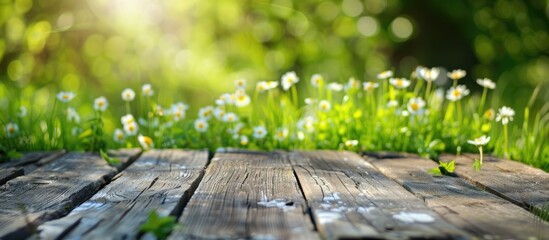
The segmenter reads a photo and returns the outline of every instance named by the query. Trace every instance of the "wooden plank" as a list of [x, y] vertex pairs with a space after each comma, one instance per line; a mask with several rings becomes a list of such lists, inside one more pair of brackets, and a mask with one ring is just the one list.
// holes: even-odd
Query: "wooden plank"
[[323, 239], [362, 238], [399, 239], [424, 238], [436, 238], [453, 239], [464, 238], [468, 235], [445, 221], [436, 213], [427, 207], [424, 202], [392, 180], [386, 177], [358, 155], [350, 152], [324, 151], [290, 152], [290, 158], [306, 198], [313, 213], [316, 225]]
[[[63, 216], [76, 206], [90, 197], [114, 176], [118, 171], [122, 169], [138, 155], [140, 151], [135, 149], [114, 151], [115, 156], [121, 160], [122, 164], [117, 167], [109, 166], [98, 154], [84, 153], [70, 153], [63, 156], [59, 159], [37, 169], [29, 174], [10, 180], [0, 188], [0, 234], [1, 239], [18, 239], [23, 238], [35, 232], [35, 227], [45, 221]], [[22, 214], [21, 205], [26, 208], [27, 214]]]
[[51, 152], [35, 152], [25, 153], [22, 158], [12, 160], [4, 163], [0, 164], [0, 185], [2, 185], [8, 181], [14, 178], [31, 172], [37, 168], [46, 164], [56, 159], [65, 153], [64, 149], [59, 151]]
[[291, 167], [282, 153], [241, 152], [243, 153], [217, 153], [208, 168], [202, 181], [186, 207], [179, 222], [184, 226], [171, 234], [170, 239], [186, 239], [190, 238], [213, 239], [261, 238], [278, 239], [319, 239], [318, 235], [313, 230], [313, 226], [307, 211], [307, 206]]
[[480, 238], [493, 239], [547, 239], [549, 235], [549, 224], [540, 220], [529, 212], [503, 199], [475, 187], [462, 178], [445, 176], [435, 177], [426, 171], [437, 166], [435, 162], [417, 157], [413, 158], [390, 159], [365, 158], [387, 176], [397, 181], [407, 189], [423, 199], [427, 205], [443, 216], [446, 220]]
[[156, 211], [163, 216], [171, 215], [178, 216], [200, 181], [208, 161], [208, 151], [160, 150], [153, 150], [145, 153], [129, 167], [115, 177], [113, 181], [87, 201], [82, 204], [65, 217], [45, 223], [38, 228], [41, 239], [135, 239], [138, 235], [139, 228], [147, 219], [150, 211]]
[[531, 211], [538, 212], [549, 209], [549, 174], [543, 171], [519, 162], [497, 158], [490, 156], [485, 156], [483, 165], [481, 171], [476, 172], [472, 167], [475, 158], [479, 158], [478, 154], [465, 154], [457, 157], [454, 155], [445, 154], [440, 156], [442, 161], [456, 160], [456, 173], [467, 180], [484, 188], [490, 192]]

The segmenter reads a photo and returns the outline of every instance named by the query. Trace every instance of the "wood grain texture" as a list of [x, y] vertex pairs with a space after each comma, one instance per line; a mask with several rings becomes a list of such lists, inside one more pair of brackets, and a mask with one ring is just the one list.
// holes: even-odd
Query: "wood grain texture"
[[[113, 155], [119, 158], [123, 164], [117, 167], [109, 166], [98, 154], [84, 153], [70, 153], [26, 175], [15, 178], [0, 187], [0, 239], [21, 239], [35, 232], [36, 226], [45, 221], [63, 216], [76, 206], [90, 197], [122, 169], [138, 155], [140, 151], [132, 149], [113, 151]], [[27, 214], [22, 213], [21, 206], [26, 207]]]
[[46, 164], [56, 159], [65, 153], [64, 149], [59, 151], [49, 152], [33, 152], [25, 153], [21, 158], [12, 160], [4, 163], [0, 164], [0, 185], [2, 185], [8, 181], [14, 178], [31, 172], [37, 168]]
[[182, 207], [187, 202], [202, 176], [208, 161], [208, 151], [160, 150], [153, 150], [144, 153], [133, 164], [117, 175], [113, 181], [98, 192], [90, 199], [76, 208], [68, 215], [62, 218], [45, 223], [38, 228], [41, 239], [56, 239], [60, 238], [69, 239], [134, 239], [138, 237], [139, 228], [147, 219], [150, 212], [155, 210], [162, 216], [172, 215], [177, 216], [181, 213]]
[[[392, 180], [386, 177], [358, 155], [348, 152], [327, 151], [289, 152], [291, 161], [310, 207], [313, 213], [316, 225], [323, 238], [328, 239], [357, 238], [401, 239], [422, 238], [434, 238], [457, 239], [467, 237], [467, 233], [461, 231], [441, 218], [438, 214], [427, 207], [423, 201]], [[409, 214], [417, 218], [407, 222]]]
[[248, 238], [271, 239], [319, 239], [318, 235], [313, 230], [313, 226], [307, 211], [307, 206], [291, 167], [283, 154], [277, 153], [247, 152], [243, 153], [217, 153], [208, 168], [202, 181], [186, 207], [179, 221], [184, 227], [171, 233], [170, 239], [244, 239]]
[[443, 216], [446, 220], [480, 238], [491, 239], [549, 239], [549, 224], [540, 220], [529, 212], [501, 198], [475, 187], [465, 180], [458, 177], [434, 177], [426, 171], [439, 165], [429, 160], [418, 158], [388, 159], [367, 158], [365, 158], [387, 176], [397, 181], [407, 189], [423, 199], [427, 205]]
[[458, 157], [454, 155], [445, 154], [440, 157], [442, 161], [456, 160], [456, 173], [467, 180], [484, 188], [489, 191], [522, 207], [534, 211], [542, 211], [542, 209], [549, 209], [549, 173], [540, 170], [519, 162], [497, 158], [489, 156], [485, 156], [481, 171], [477, 172], [471, 167], [473, 165], [474, 159], [479, 157], [478, 154], [465, 154]]

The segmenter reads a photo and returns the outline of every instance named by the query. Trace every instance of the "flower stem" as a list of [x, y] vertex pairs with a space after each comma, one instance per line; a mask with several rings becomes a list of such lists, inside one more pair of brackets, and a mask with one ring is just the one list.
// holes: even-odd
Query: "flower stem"
[[480, 163], [482, 166], [483, 162], [483, 147], [481, 146], [479, 146], [480, 158]]
[[129, 101], [126, 101], [126, 113], [129, 114], [131, 113], [130, 105]]
[[503, 124], [504, 130], [504, 154], [507, 159], [509, 159], [510, 158], [508, 150], [508, 127], [506, 123], [504, 126]]
[[487, 95], [487, 88], [484, 88], [483, 91], [481, 98], [481, 101], [480, 102], [478, 111], [479, 117], [482, 117], [482, 112], [484, 108], [485, 103]]
[[431, 83], [432, 85], [431, 81], [427, 81], [427, 86], [425, 94], [425, 100], [428, 101], [429, 101], [429, 98], [431, 90]]

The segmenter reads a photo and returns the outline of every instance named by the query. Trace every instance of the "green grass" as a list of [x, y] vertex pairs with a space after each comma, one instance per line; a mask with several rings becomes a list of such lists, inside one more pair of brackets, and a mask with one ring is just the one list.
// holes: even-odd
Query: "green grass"
[[[481, 94], [470, 94], [457, 101], [447, 100], [448, 88], [435, 89], [434, 84], [421, 78], [414, 71], [409, 78], [411, 85], [401, 90], [392, 85], [389, 79], [375, 79], [371, 82], [378, 84], [377, 88], [365, 89], [362, 82], [352, 79], [337, 87], [318, 76], [314, 77], [314, 83], [304, 76], [295, 84], [297, 76], [289, 75], [286, 84], [279, 81], [274, 89], [262, 83], [229, 90], [228, 95], [218, 98], [212, 98], [212, 106], [192, 106], [192, 102], [185, 103], [195, 110], [189, 110], [182, 104], [159, 101], [156, 92], [148, 96], [137, 90], [135, 100], [122, 102], [120, 95], [106, 97], [110, 103], [105, 112], [93, 109], [94, 102], [74, 101], [63, 102], [53, 97], [58, 93], [50, 92], [52, 103], [49, 108], [33, 108], [28, 105], [34, 101], [20, 96], [18, 88], [2, 83], [1, 87], [6, 94], [8, 104], [1, 109], [7, 113], [0, 117], [1, 130], [0, 135], [2, 152], [63, 149], [74, 150], [97, 150], [106, 148], [139, 147], [149, 148], [151, 141], [155, 148], [207, 148], [213, 151], [223, 148], [236, 148], [269, 150], [276, 149], [344, 149], [354, 151], [399, 151], [417, 153], [425, 157], [434, 158], [440, 153], [478, 152], [477, 147], [466, 142], [482, 135], [490, 136], [492, 140], [483, 148], [484, 152], [521, 161], [549, 171], [549, 148], [545, 147], [549, 135], [549, 103], [533, 113], [531, 102], [522, 109], [516, 109], [516, 121], [511, 121], [505, 126], [494, 120], [500, 106], [490, 104], [502, 96], [495, 96], [491, 89], [485, 88]], [[133, 135], [124, 134], [123, 142], [114, 141], [114, 129], [125, 129], [120, 119], [127, 114], [132, 114], [134, 127], [140, 129]], [[80, 121], [74, 121], [75, 115], [70, 120], [67, 111], [69, 107], [84, 109], [79, 115]], [[196, 126], [200, 111], [206, 119], [207, 131], [201, 132]], [[454, 81], [453, 86], [464, 85], [471, 87], [477, 84], [474, 80], [466, 78]], [[78, 92], [75, 99], [93, 99], [97, 97], [85, 92]], [[7, 127], [11, 122], [19, 127], [13, 134], [8, 134]], [[263, 126], [267, 133], [263, 138], [253, 131]], [[21, 105], [27, 108], [27, 114], [20, 114]], [[137, 135], [143, 135], [142, 139], [147, 145], [141, 145]], [[397, 101], [397, 105], [389, 106], [391, 101]], [[536, 98], [536, 90], [532, 95], [532, 99]], [[226, 118], [233, 113], [231, 120]]]

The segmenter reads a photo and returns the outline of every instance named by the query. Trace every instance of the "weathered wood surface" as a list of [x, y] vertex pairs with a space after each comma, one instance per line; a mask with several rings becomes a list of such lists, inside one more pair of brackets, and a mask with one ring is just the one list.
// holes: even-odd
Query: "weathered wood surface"
[[219, 153], [215, 155], [207, 169], [202, 181], [186, 207], [179, 221], [184, 227], [171, 233], [170, 239], [186, 239], [190, 238], [211, 239], [243, 239], [247, 238], [274, 239], [319, 239], [318, 234], [313, 231], [313, 226], [307, 211], [307, 205], [296, 180], [291, 166], [283, 154], [275, 153], [249, 152], [245, 153]]
[[144, 153], [133, 164], [117, 175], [113, 181], [97, 193], [93, 197], [76, 208], [66, 217], [48, 222], [39, 227], [41, 239], [56, 239], [60, 238], [69, 239], [134, 239], [138, 237], [139, 228], [146, 220], [151, 211], [156, 211], [162, 216], [172, 215], [178, 216], [200, 181], [208, 161], [208, 151], [160, 150], [153, 150]]
[[[0, 239], [21, 239], [35, 232], [36, 226], [45, 221], [63, 216], [76, 206], [92, 196], [95, 192], [112, 178], [118, 171], [122, 169], [138, 155], [140, 151], [133, 149], [115, 151], [114, 155], [120, 159], [122, 163], [119, 167], [110, 167], [98, 154], [84, 153], [70, 153], [26, 175], [15, 178], [0, 187]], [[21, 206], [25, 208], [27, 213], [23, 214]]]
[[25, 153], [22, 158], [11, 160], [7, 162], [0, 164], [0, 185], [2, 185], [8, 181], [14, 178], [31, 172], [37, 168], [46, 164], [56, 159], [65, 153], [62, 149], [61, 151], [49, 152], [35, 152]]
[[396, 239], [427, 238], [452, 239], [467, 238], [467, 233], [446, 222], [435, 212], [427, 207], [423, 201], [392, 180], [384, 176], [369, 163], [354, 153], [331, 151], [310, 151], [308, 152], [296, 152], [290, 153], [290, 159], [315, 219], [316, 226], [323, 238], [328, 239], [357, 238]]
[[485, 156], [481, 171], [477, 172], [471, 167], [473, 165], [474, 159], [479, 157], [478, 154], [467, 154], [458, 156], [446, 154], [441, 156], [441, 161], [447, 161], [456, 160], [456, 173], [460, 176], [472, 182], [501, 197], [513, 202], [518, 205], [535, 212], [543, 211], [543, 209], [549, 210], [549, 173], [540, 170], [519, 162], [497, 158], [489, 156]]
[[[387, 176], [395, 180], [410, 191], [424, 199], [428, 206], [443, 216], [446, 220], [480, 238], [491, 239], [549, 239], [549, 224], [540, 220], [535, 216], [522, 208], [494, 195], [483, 191], [461, 178], [444, 176], [435, 178], [426, 171], [439, 165], [432, 161], [418, 158], [387, 159], [365, 158]], [[480, 172], [490, 177], [490, 173], [484, 171]]]

